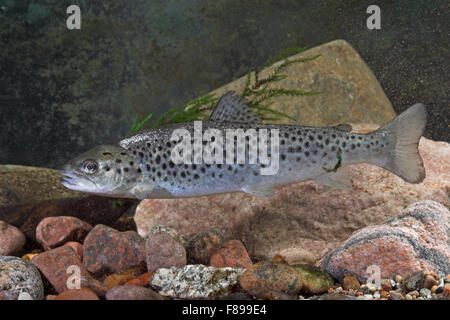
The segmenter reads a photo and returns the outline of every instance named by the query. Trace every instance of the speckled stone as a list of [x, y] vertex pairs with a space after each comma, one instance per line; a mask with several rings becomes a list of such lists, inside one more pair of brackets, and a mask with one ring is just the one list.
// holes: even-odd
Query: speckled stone
[[4, 256], [0, 255], [0, 300], [4, 299], [9, 300], [16, 300], [22, 292], [28, 293], [33, 300], [42, 300], [44, 297], [44, 292], [43, 283], [38, 269], [33, 265], [19, 258], [10, 256]]
[[159, 292], [160, 295], [171, 297], [194, 299], [216, 299], [227, 295], [231, 293], [232, 288], [238, 281], [239, 276], [243, 273], [245, 269], [235, 268], [216, 268], [203, 265], [188, 265], [183, 268], [161, 268], [156, 271], [150, 280], [150, 284], [152, 288]]
[[[419, 270], [429, 270], [441, 274], [450, 274], [450, 241], [449, 237], [450, 221], [450, 213], [448, 209], [435, 201], [422, 201], [413, 204], [403, 210], [400, 214], [380, 225], [363, 228], [355, 233], [339, 247], [330, 253], [318, 263], [335, 278], [341, 280], [346, 275], [353, 275], [361, 281], [366, 281], [368, 276], [366, 271], [369, 266], [375, 265], [380, 267], [381, 277], [388, 277], [394, 274], [406, 275]], [[420, 281], [423, 286], [423, 272]]]
[[0, 220], [0, 255], [8, 256], [18, 252], [22, 249], [25, 243], [25, 237], [23, 233], [19, 229]]
[[56, 217], [48, 217], [43, 219], [36, 228], [36, 239], [46, 250], [60, 246], [68, 241], [83, 242], [86, 236], [92, 228], [91, 225], [78, 218], [70, 216], [60, 216]]
[[89, 233], [85, 239], [83, 246], [83, 261], [84, 265], [89, 272], [99, 275], [105, 274], [118, 273], [123, 270], [135, 267], [145, 267], [144, 240], [136, 232], [132, 231], [120, 232], [104, 225], [96, 225]]
[[[70, 246], [64, 245], [63, 246], [38, 254], [32, 258], [31, 263], [35, 265], [50, 282], [58, 293], [60, 293], [70, 288], [68, 286], [68, 280], [74, 280], [75, 271], [70, 269], [68, 268], [74, 266], [79, 268], [81, 279], [80, 287], [87, 287], [93, 290], [98, 295], [102, 297], [105, 295], [105, 288], [102, 283], [94, 279], [89, 273], [84, 266], [76, 252]], [[69, 283], [74, 284], [74, 281]]]

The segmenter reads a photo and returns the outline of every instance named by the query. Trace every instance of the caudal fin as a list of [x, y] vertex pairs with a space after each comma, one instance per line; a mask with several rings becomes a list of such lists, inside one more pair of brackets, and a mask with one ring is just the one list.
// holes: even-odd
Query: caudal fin
[[383, 165], [384, 168], [396, 174], [409, 183], [421, 183], [425, 177], [425, 171], [422, 159], [419, 153], [418, 148], [419, 140], [425, 127], [427, 116], [425, 106], [420, 103], [416, 103], [398, 116], [386, 125], [376, 131], [386, 132], [393, 137], [393, 144], [386, 154], [390, 157]]

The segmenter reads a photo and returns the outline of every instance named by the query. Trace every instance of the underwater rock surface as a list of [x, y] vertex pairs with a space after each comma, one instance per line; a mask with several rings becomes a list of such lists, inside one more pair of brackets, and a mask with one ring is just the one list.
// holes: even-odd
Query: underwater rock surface
[[[330, 253], [319, 262], [320, 266], [330, 273], [334, 277], [340, 281], [346, 276], [353, 276], [362, 281], [366, 281], [369, 275], [366, 271], [369, 266], [374, 265], [380, 267], [381, 277], [385, 278], [397, 274], [403, 276], [416, 271], [425, 270], [445, 275], [450, 273], [450, 211], [442, 205], [433, 201], [422, 201], [410, 205], [398, 215], [380, 225], [367, 227], [357, 231], [352, 236], [336, 249]], [[423, 274], [417, 282], [423, 284], [424, 278]], [[411, 286], [408, 291], [416, 290]]]
[[272, 198], [260, 198], [241, 193], [233, 193], [186, 199], [144, 199], [137, 208], [134, 218], [140, 235], [144, 237], [153, 226], [162, 224], [174, 229], [184, 236], [196, 237], [199, 232], [215, 227], [226, 227], [227, 233], [222, 238], [242, 240], [253, 261], [269, 259], [279, 253], [287, 262], [303, 262], [312, 263], [339, 245], [355, 231], [367, 226], [379, 224], [395, 215], [408, 205], [421, 200], [433, 200], [439, 202], [446, 207], [450, 207], [449, 193], [450, 187], [450, 144], [443, 142], [435, 142], [422, 137], [419, 146], [420, 153], [423, 159], [426, 172], [426, 179], [421, 184], [410, 184], [384, 169], [367, 164], [359, 164], [351, 167], [350, 171], [353, 187], [348, 190], [338, 190], [309, 181], [279, 188]]
[[4, 256], [0, 255], [0, 300], [4, 299], [7, 300], [16, 300], [21, 293], [28, 293], [33, 300], [42, 300], [44, 296], [44, 289], [42, 280], [39, 272], [35, 266], [26, 262], [20, 258], [9, 256]]
[[246, 270], [241, 268], [216, 268], [198, 264], [200, 265], [188, 265], [183, 268], [162, 268], [158, 269], [150, 280], [150, 284], [160, 295], [172, 297], [192, 299], [202, 298], [205, 299], [216, 299], [231, 293], [232, 287], [238, 282], [239, 276]]
[[72, 216], [77, 217], [92, 225], [100, 223], [108, 224], [117, 220], [131, 205], [131, 201], [125, 199], [121, 201], [119, 206], [114, 204], [118, 202], [113, 199], [72, 191], [60, 184], [61, 175], [58, 170], [44, 168], [10, 165], [0, 165], [0, 219], [18, 228], [28, 237], [34, 240], [36, 228], [43, 218], [55, 216]]

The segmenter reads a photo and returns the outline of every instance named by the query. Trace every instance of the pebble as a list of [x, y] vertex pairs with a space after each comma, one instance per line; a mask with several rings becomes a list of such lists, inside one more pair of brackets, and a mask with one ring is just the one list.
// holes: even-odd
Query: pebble
[[349, 276], [345, 276], [342, 283], [342, 286], [344, 290], [350, 290], [348, 289], [358, 290], [361, 286], [359, 282], [355, 277]]
[[117, 286], [108, 290], [106, 293], [106, 299], [109, 300], [165, 300], [162, 296], [155, 292], [151, 289], [140, 286], [134, 285], [124, 285], [120, 286]]
[[124, 284], [127, 285], [132, 285], [130, 284], [136, 285], [145, 286], [149, 285], [150, 279], [153, 275], [155, 273], [153, 273], [148, 272], [141, 275], [137, 278], [130, 280]]
[[450, 297], [450, 283], [446, 283], [444, 287], [443, 294], [444, 296], [449, 297]]
[[419, 294], [420, 292], [420, 296], [425, 297], [423, 298], [431, 299], [431, 292], [430, 290], [426, 288], [422, 288], [421, 290], [420, 288]]
[[20, 251], [23, 247], [25, 243], [25, 237], [23, 233], [19, 229], [0, 220], [0, 255], [5, 256], [9, 256], [14, 254]]
[[380, 295], [382, 298], [386, 298], [389, 297], [389, 292], [384, 290], [383, 289], [380, 293]]
[[96, 225], [89, 233], [85, 239], [83, 246], [83, 263], [87, 270], [92, 273], [99, 276], [106, 274], [117, 273], [130, 268], [137, 267], [144, 269], [146, 262], [144, 252], [144, 240], [134, 231], [120, 232], [104, 225]]
[[62, 292], [55, 297], [53, 297], [53, 300], [100, 300], [98, 296], [95, 292], [88, 288], [83, 288], [83, 287], [79, 289], [74, 289], [66, 290]]
[[103, 283], [107, 289], [109, 289], [118, 286], [123, 285], [129, 281], [136, 278], [136, 269], [129, 269], [121, 272], [121, 273], [109, 275], [104, 279]]
[[413, 298], [410, 294], [406, 294], [405, 297], [406, 300], [413, 300]]
[[46, 217], [40, 222], [36, 228], [36, 240], [47, 250], [58, 247], [69, 241], [73, 241], [82, 243], [86, 236], [92, 228], [91, 225], [78, 218], [70, 216], [58, 216], [56, 217]]
[[402, 276], [400, 275], [396, 275], [395, 278], [395, 282], [398, 284], [402, 282]]
[[212, 256], [213, 256], [228, 239], [229, 232], [228, 228], [222, 227], [217, 227], [201, 232], [193, 237], [188, 243], [186, 249], [187, 259], [188, 263], [193, 264], [199, 264], [208, 265]]
[[[391, 291], [393, 286], [391, 282], [393, 280], [389, 279], [382, 279], [381, 282], [381, 286], [383, 290], [387, 291]], [[394, 284], [395, 286], [395, 281]]]
[[247, 292], [256, 298], [263, 299], [270, 299], [274, 298], [274, 294], [279, 292], [291, 295], [297, 295], [302, 288], [303, 284], [300, 274], [291, 266], [286, 264], [269, 261], [264, 261], [255, 264], [243, 273], [239, 280], [241, 287]]
[[211, 257], [210, 261], [210, 265], [217, 268], [229, 267], [238, 268], [248, 268], [252, 266], [252, 262], [246, 249], [243, 243], [239, 240], [228, 240], [220, 250]]
[[378, 288], [375, 284], [368, 282], [370, 283], [366, 283], [365, 285], [370, 291], [371, 292], [373, 293], [377, 291], [378, 289]]
[[434, 285], [431, 289], [431, 293], [434, 294], [435, 294], [437, 290], [439, 287], [436, 285]]
[[[326, 292], [333, 286], [334, 282], [333, 278], [325, 271], [322, 269], [313, 265], [307, 264], [293, 264], [291, 265], [300, 276], [302, 283], [302, 292], [309, 294], [318, 294]], [[340, 287], [335, 290], [338, 292], [338, 289], [344, 290]]]
[[389, 295], [391, 299], [392, 300], [402, 300], [404, 297], [403, 296], [400, 292], [392, 291], [388, 293], [390, 294]]
[[20, 293], [28, 293], [33, 300], [42, 300], [44, 297], [44, 288], [40, 273], [35, 266], [17, 257], [9, 256], [0, 256], [0, 299], [15, 300], [19, 297]]
[[376, 292], [373, 294], [373, 298], [376, 299], [380, 299], [381, 297], [380, 293]]
[[216, 299], [227, 295], [231, 293], [245, 269], [223, 268], [217, 268], [199, 264], [195, 265], [187, 265], [182, 268], [173, 267], [171, 268], [159, 268], [150, 279], [150, 286], [160, 294], [164, 296], [189, 299]]
[[146, 238], [144, 255], [145, 254], [147, 269], [149, 272], [153, 272], [160, 268], [179, 267], [184, 267], [186, 264], [186, 251], [184, 247], [173, 234], [163, 229], [153, 230]]
[[402, 283], [402, 287], [405, 292], [408, 292], [418, 290], [423, 287], [424, 279], [424, 270], [420, 270], [409, 274], [403, 279]]

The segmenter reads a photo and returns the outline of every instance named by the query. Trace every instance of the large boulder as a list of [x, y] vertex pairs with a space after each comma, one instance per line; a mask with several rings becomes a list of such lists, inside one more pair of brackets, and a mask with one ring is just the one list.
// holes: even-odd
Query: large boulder
[[[450, 273], [450, 211], [442, 205], [433, 201], [422, 201], [413, 204], [406, 208], [398, 215], [379, 225], [366, 227], [356, 232], [335, 250], [330, 253], [319, 262], [320, 266], [330, 273], [333, 277], [341, 281], [346, 276], [353, 276], [364, 283], [372, 273], [375, 265], [379, 269], [382, 279], [398, 275], [405, 276], [411, 273], [423, 270], [431, 271], [444, 276]], [[422, 273], [420, 282], [423, 284], [424, 277]], [[409, 292], [417, 288], [411, 288]]]
[[70, 190], [60, 184], [61, 175], [57, 170], [42, 168], [12, 165], [0, 165], [0, 219], [18, 228], [28, 237], [34, 240], [36, 227], [43, 218], [57, 216], [75, 216], [93, 225], [100, 223], [109, 224], [115, 222], [130, 206], [132, 202], [128, 200], [117, 201], [111, 198], [100, 197]]
[[144, 237], [154, 225], [166, 225], [186, 236], [193, 236], [202, 231], [215, 227], [228, 227], [230, 234], [228, 238], [241, 239], [253, 260], [269, 259], [278, 254], [289, 262], [304, 262], [311, 263], [336, 247], [355, 231], [367, 226], [379, 224], [396, 215], [405, 207], [414, 202], [421, 200], [434, 200], [449, 208], [449, 177], [446, 173], [450, 172], [450, 144], [443, 142], [435, 142], [422, 137], [418, 148], [423, 158], [426, 171], [426, 179], [421, 184], [410, 184], [384, 169], [368, 164], [360, 164], [352, 166], [350, 171], [353, 187], [347, 190], [338, 190], [309, 181], [279, 188], [272, 198], [260, 198], [242, 193], [233, 193], [184, 199], [148, 199], [141, 202], [136, 211], [135, 219], [139, 234]]

